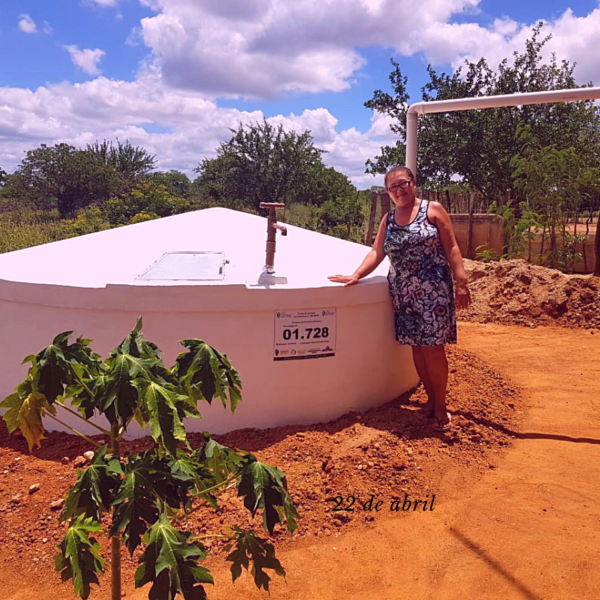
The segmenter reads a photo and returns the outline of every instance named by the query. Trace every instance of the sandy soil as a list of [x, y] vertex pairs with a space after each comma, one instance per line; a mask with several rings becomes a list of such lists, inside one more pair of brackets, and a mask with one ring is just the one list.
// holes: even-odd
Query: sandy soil
[[[460, 323], [459, 348], [452, 351], [449, 397], [456, 424], [451, 435], [435, 434], [417, 409], [424, 395], [421, 389], [381, 408], [362, 414], [350, 414], [325, 425], [307, 428], [289, 427], [261, 431], [245, 430], [219, 437], [222, 441], [257, 452], [261, 459], [284, 468], [302, 517], [299, 535], [278, 534], [275, 538], [279, 556], [288, 572], [286, 583], [278, 578], [272, 584], [271, 598], [293, 600], [313, 598], [408, 599], [599, 599], [600, 577], [595, 567], [600, 556], [600, 419], [600, 351], [600, 332], [551, 327], [533, 328], [492, 324]], [[63, 464], [63, 457], [73, 458], [88, 448], [77, 439], [50, 436], [42, 450], [30, 456], [22, 439], [9, 438], [4, 428], [0, 429], [0, 596], [3, 600], [72, 599], [72, 591], [53, 571], [51, 558], [62, 531], [49, 504], [62, 497], [76, 476], [71, 463]], [[233, 585], [217, 544], [209, 564], [218, 584], [208, 592], [212, 600], [249, 600], [269, 597], [255, 590], [246, 575]], [[200, 533], [240, 520], [242, 513], [234, 498], [226, 498], [227, 512], [216, 516], [199, 511], [188, 527]], [[384, 501], [381, 513], [358, 510], [341, 518], [333, 518], [334, 495], [355, 495], [362, 504], [371, 494]], [[434, 511], [390, 513], [388, 504], [395, 499], [424, 499], [436, 495]], [[132, 589], [133, 560], [124, 559], [127, 598], [146, 598], [144, 591]], [[108, 581], [91, 598], [108, 598]], [[40, 491], [29, 495], [29, 485], [40, 483]]]
[[486, 263], [466, 260], [465, 265], [469, 277], [473, 303], [469, 310], [461, 313], [461, 319], [485, 323], [518, 324], [534, 327], [542, 325], [558, 325], [567, 327], [590, 328], [600, 328], [600, 278], [589, 275], [568, 275], [553, 269], [532, 265], [523, 260], [504, 260]]

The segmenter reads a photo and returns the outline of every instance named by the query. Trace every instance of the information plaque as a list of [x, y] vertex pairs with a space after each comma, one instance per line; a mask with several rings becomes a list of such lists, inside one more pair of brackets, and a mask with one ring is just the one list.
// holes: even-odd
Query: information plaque
[[283, 310], [275, 312], [274, 361], [313, 359], [335, 356], [336, 328], [336, 308], [326, 308], [324, 309], [309, 309], [293, 311]]

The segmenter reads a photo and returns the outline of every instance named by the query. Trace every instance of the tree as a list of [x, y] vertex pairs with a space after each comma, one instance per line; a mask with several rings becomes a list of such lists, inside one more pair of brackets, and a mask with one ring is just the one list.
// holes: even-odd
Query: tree
[[[112, 600], [121, 600], [121, 546], [122, 542], [132, 556], [142, 549], [135, 577], [136, 588], [151, 584], [149, 600], [172, 600], [180, 593], [185, 600], [205, 600], [205, 585], [214, 583], [210, 572], [199, 564], [208, 554], [199, 537], [176, 528], [177, 522], [194, 510], [192, 499], [199, 499], [218, 511], [218, 493], [233, 484], [252, 516], [260, 513], [265, 531], [272, 534], [276, 526], [285, 523], [290, 533], [296, 529], [298, 515], [289, 494], [284, 473], [257, 460], [253, 454], [222, 446], [205, 433], [203, 445], [193, 450], [188, 441], [183, 418], [199, 418], [198, 402], [210, 403], [216, 398], [233, 412], [241, 399], [241, 379], [226, 356], [199, 339], [182, 340], [184, 350], [170, 369], [163, 364], [157, 345], [143, 339], [141, 318], [134, 329], [104, 361], [90, 349], [90, 340], [80, 337], [70, 344], [71, 331], [56, 335], [51, 345], [24, 360], [30, 364], [27, 378], [1, 404], [9, 433], [19, 428], [32, 449], [44, 439], [43, 416], [58, 421], [59, 410], [89, 423], [110, 440], [107, 445], [77, 432], [97, 448], [89, 468], [77, 471], [78, 479], [67, 495], [60, 519], [68, 525], [54, 562], [64, 581], [72, 580], [75, 593], [85, 600], [106, 566], [96, 536], [106, 524], [111, 543]], [[250, 569], [257, 586], [268, 591], [270, 578], [264, 569], [272, 569], [277, 575], [286, 575], [270, 543], [249, 530], [233, 527], [231, 535], [213, 536], [225, 538], [234, 582], [244, 569]], [[138, 454], [123, 455], [120, 443], [134, 419], [143, 427], [150, 425], [153, 447]], [[96, 415], [106, 418], [109, 429], [89, 420]]]
[[348, 177], [337, 171], [332, 167], [327, 167], [320, 161], [314, 167], [310, 176], [310, 183], [307, 189], [307, 193], [306, 197], [302, 199], [304, 203], [311, 204], [321, 207], [328, 201], [345, 200], [356, 197], [357, 191], [355, 187], [348, 178]]
[[[440, 113], [420, 117], [418, 136], [419, 141], [418, 178], [446, 185], [456, 177], [489, 198], [503, 196], [508, 189], [515, 190], [512, 177], [511, 159], [519, 151], [516, 144], [518, 127], [528, 125], [541, 147], [554, 145], [558, 148], [574, 148], [584, 165], [591, 165], [600, 159], [600, 113], [592, 102], [574, 102]], [[426, 101], [529, 92], [577, 87], [573, 74], [575, 66], [566, 61], [558, 62], [555, 55], [545, 64], [541, 52], [550, 37], [539, 40], [542, 27], [541, 23], [534, 30], [523, 53], [515, 52], [511, 63], [505, 58], [494, 72], [483, 58], [476, 62], [468, 61], [451, 75], [436, 72], [430, 65], [428, 71], [430, 80], [422, 89], [422, 99]], [[365, 106], [393, 117], [392, 129], [400, 138], [395, 146], [382, 148], [382, 154], [367, 162], [368, 172], [382, 173], [392, 164], [404, 163], [405, 125], [409, 96], [406, 90], [407, 78], [402, 75], [399, 64], [392, 60], [394, 68], [390, 76], [393, 94], [377, 90]]]
[[11, 177], [11, 184], [17, 193], [36, 201], [44, 201], [51, 197], [56, 199], [61, 217], [69, 216], [79, 209], [88, 205], [97, 198], [97, 188], [101, 186], [106, 173], [90, 161], [87, 153], [62, 142], [52, 147], [43, 144], [38, 148], [27, 152], [26, 157]]
[[139, 185], [129, 193], [119, 198], [111, 198], [104, 207], [104, 211], [111, 225], [128, 225], [134, 217], [142, 212], [156, 217], [164, 217], [182, 213], [189, 209], [189, 204], [186, 199], [172, 194], [167, 190], [167, 186], [157, 183], [152, 178], [149, 182]]
[[364, 220], [364, 210], [365, 204], [361, 199], [359, 194], [355, 193], [354, 195], [327, 200], [319, 210], [318, 230], [329, 235], [349, 240], [352, 239], [360, 240], [360, 233]]
[[105, 140], [101, 143], [97, 141], [88, 145], [85, 151], [91, 162], [97, 169], [106, 173], [107, 177], [105, 183], [106, 189], [99, 191], [104, 201], [110, 197], [128, 193], [138, 185], [145, 181], [148, 175], [155, 165], [155, 157], [151, 155], [143, 148], [134, 146], [128, 141], [123, 143], [118, 140], [116, 146], [111, 142]]
[[156, 184], [165, 186], [168, 192], [173, 195], [185, 198], [189, 196], [191, 189], [191, 183], [189, 177], [183, 172], [175, 170], [171, 170], [167, 172], [158, 171], [150, 174], [150, 179]]
[[260, 202], [294, 202], [306, 197], [310, 186], [310, 176], [315, 166], [320, 163], [322, 151], [314, 147], [313, 138], [308, 130], [300, 134], [293, 132], [286, 132], [280, 124], [277, 128], [265, 121], [244, 126], [241, 123], [237, 130], [231, 130], [235, 135], [217, 149], [217, 157], [212, 159], [204, 159], [195, 170], [200, 176], [194, 183], [196, 188], [201, 193], [225, 204], [240, 202], [244, 206], [258, 210]]

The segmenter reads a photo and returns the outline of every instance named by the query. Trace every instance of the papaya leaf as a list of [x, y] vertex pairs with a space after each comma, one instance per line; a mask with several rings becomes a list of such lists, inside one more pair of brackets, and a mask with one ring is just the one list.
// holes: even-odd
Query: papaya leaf
[[182, 506], [188, 511], [191, 507], [191, 502], [190, 493], [194, 493], [208, 502], [214, 510], [219, 508], [215, 497], [211, 492], [205, 493], [205, 490], [212, 488], [218, 483], [214, 476], [205, 464], [194, 459], [194, 455], [190, 456], [179, 450], [175, 459], [169, 461], [168, 464], [173, 479], [177, 485], [179, 498], [180, 497]]
[[113, 424], [116, 420], [121, 425], [125, 425], [134, 414], [139, 400], [138, 390], [134, 383], [137, 380], [152, 381], [150, 370], [153, 364], [152, 360], [141, 359], [127, 354], [121, 354], [106, 361], [107, 371], [94, 382], [95, 393], [102, 410]]
[[105, 571], [105, 562], [100, 554], [100, 546], [94, 537], [89, 537], [91, 533], [101, 532], [101, 525], [92, 519], [80, 515], [66, 531], [64, 539], [58, 547], [60, 552], [54, 557], [56, 571], [61, 572], [63, 582], [72, 579], [75, 593], [84, 600], [89, 597], [91, 584], [99, 584], [97, 575]]
[[80, 337], [72, 344], [68, 344], [68, 340], [73, 332], [64, 332], [55, 337], [52, 344], [38, 353], [35, 358], [35, 362], [30, 369], [33, 373], [36, 390], [45, 395], [49, 404], [53, 403], [58, 396], [62, 396], [66, 387], [77, 382], [77, 374], [73, 369], [72, 364], [80, 364], [91, 375], [97, 372], [100, 357], [91, 351], [89, 347], [90, 340]]
[[237, 488], [238, 496], [244, 496], [244, 505], [254, 516], [258, 510], [262, 510], [263, 523], [265, 530], [272, 534], [276, 524], [284, 522], [281, 513], [281, 509], [289, 531], [293, 533], [297, 528], [296, 520], [298, 515], [287, 489], [287, 484], [285, 476], [280, 470], [256, 460], [254, 456], [249, 454], [242, 461], [239, 472], [240, 479]]
[[143, 322], [140, 316], [134, 328], [118, 347], [111, 352], [111, 356], [116, 356], [120, 354], [129, 354], [138, 358], [152, 358], [159, 359], [160, 349], [153, 343], [144, 340], [141, 330]]
[[276, 557], [274, 547], [265, 539], [258, 537], [251, 531], [244, 531], [237, 527], [233, 527], [235, 535], [235, 540], [226, 546], [225, 551], [229, 552], [232, 548], [236, 547], [225, 559], [232, 562], [231, 569], [233, 583], [241, 576], [242, 568], [248, 570], [252, 562], [251, 573], [257, 587], [269, 592], [269, 583], [271, 579], [264, 569], [271, 569], [277, 574], [285, 578], [286, 573], [280, 562]]
[[68, 492], [59, 520], [62, 522], [82, 515], [90, 518], [99, 522], [103, 514], [109, 511], [113, 501], [115, 490], [119, 484], [122, 473], [121, 465], [118, 459], [110, 455], [106, 456], [107, 446], [103, 446], [97, 450], [89, 467], [84, 470], [77, 470], [78, 478], [75, 484]]
[[44, 434], [45, 430], [43, 425], [42, 418], [45, 412], [52, 414], [56, 413], [55, 408], [49, 405], [44, 395], [36, 392], [32, 392], [24, 398], [17, 392], [10, 395], [0, 403], [0, 408], [8, 409], [3, 417], [7, 425], [8, 431], [11, 433], [19, 429], [27, 441], [30, 453], [35, 446], [41, 448], [41, 440], [45, 438]]
[[199, 541], [193, 541], [193, 534], [179, 531], [172, 526], [165, 514], [162, 514], [159, 519], [148, 531], [144, 537], [144, 542], [148, 545], [140, 558], [140, 565], [135, 574], [135, 581], [136, 589], [149, 583], [153, 584], [149, 594], [149, 600], [174, 600], [179, 592], [185, 600], [205, 600], [207, 596], [203, 584], [213, 584], [213, 578], [207, 569], [197, 564], [207, 556], [204, 546]]
[[239, 466], [243, 459], [243, 457], [230, 448], [220, 444], [214, 440], [206, 433], [204, 433], [205, 445], [194, 453], [200, 462], [205, 462], [207, 466], [211, 471], [217, 483], [221, 483], [237, 472]]
[[187, 348], [189, 352], [179, 354], [176, 360], [176, 372], [186, 393], [191, 397], [197, 400], [202, 399], [210, 404], [215, 397], [219, 398], [226, 409], [228, 400], [233, 413], [241, 399], [241, 382], [239, 374], [233, 367], [226, 355], [222, 354], [201, 340], [197, 339], [187, 339], [180, 342], [183, 346]]
[[155, 441], [160, 443], [172, 456], [176, 455], [178, 441], [189, 446], [185, 429], [181, 420], [183, 416], [196, 416], [188, 409], [187, 398], [155, 382], [144, 380], [136, 380], [134, 383], [140, 394], [140, 412], [150, 424], [151, 435]]
[[163, 507], [179, 508], [181, 501], [177, 488], [177, 482], [173, 480], [166, 460], [159, 458], [156, 452], [152, 450], [144, 453], [137, 457], [129, 457], [124, 469], [125, 475], [118, 490], [113, 504], [116, 508], [109, 536], [116, 536], [123, 531], [123, 540], [131, 555], [135, 551], [148, 527], [156, 523]]

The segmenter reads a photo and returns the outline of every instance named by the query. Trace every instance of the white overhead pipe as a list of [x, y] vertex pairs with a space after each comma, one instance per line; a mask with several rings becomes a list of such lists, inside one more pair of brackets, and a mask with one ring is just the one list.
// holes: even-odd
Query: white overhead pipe
[[460, 110], [483, 109], [489, 108], [558, 102], [567, 102], [600, 99], [600, 87], [581, 88], [490, 96], [478, 97], [415, 103], [408, 108], [406, 128], [406, 164], [416, 176], [417, 156], [417, 137], [418, 115], [423, 115], [442, 112], [452, 112]]

